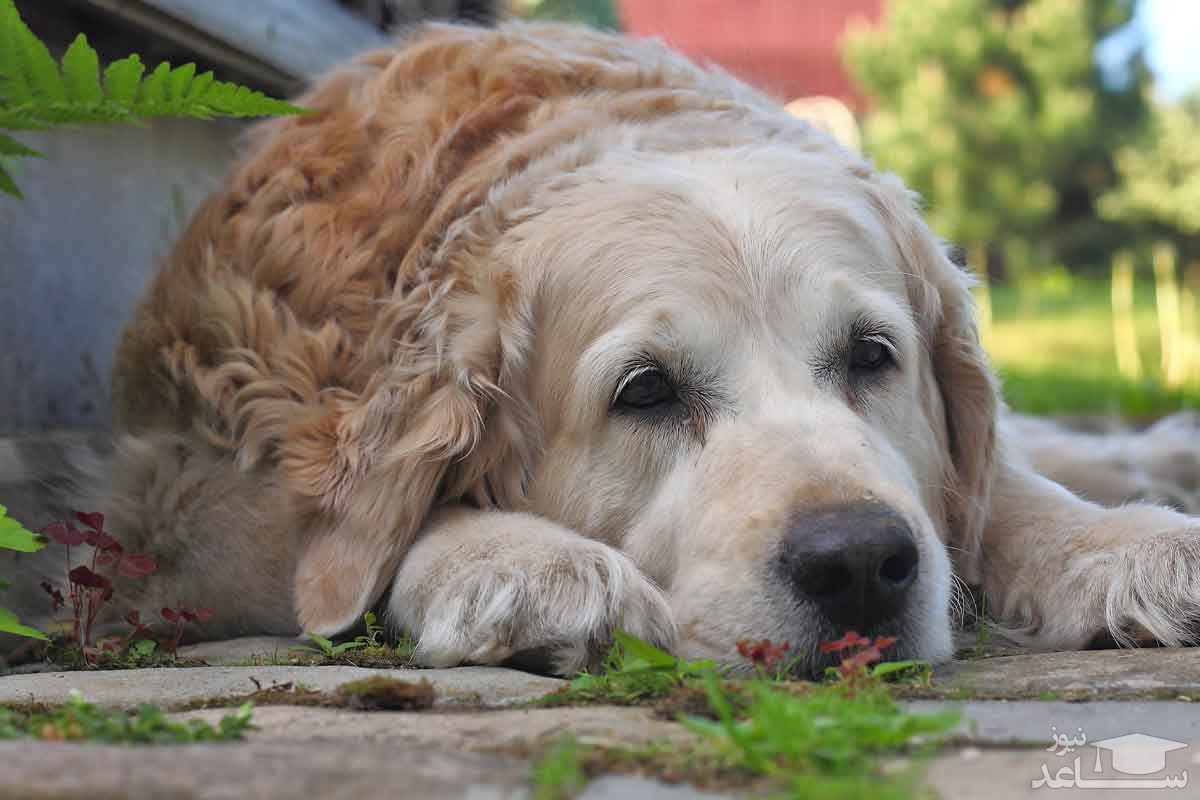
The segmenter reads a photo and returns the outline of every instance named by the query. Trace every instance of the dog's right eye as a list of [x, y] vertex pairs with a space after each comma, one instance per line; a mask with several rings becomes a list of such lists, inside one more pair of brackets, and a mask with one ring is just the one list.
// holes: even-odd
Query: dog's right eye
[[647, 366], [638, 369], [626, 376], [618, 388], [614, 405], [622, 408], [643, 410], [674, 402], [677, 396], [674, 388], [663, 372], [656, 368]]

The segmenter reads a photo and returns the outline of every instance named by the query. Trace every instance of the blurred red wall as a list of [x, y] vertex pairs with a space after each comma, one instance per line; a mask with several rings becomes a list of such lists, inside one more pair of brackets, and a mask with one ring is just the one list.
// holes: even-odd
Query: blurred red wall
[[863, 109], [863, 100], [852, 88], [839, 57], [838, 41], [848, 21], [856, 17], [878, 21], [882, 0], [616, 0], [624, 29], [636, 35], [657, 35], [691, 57], [710, 60], [787, 102], [801, 96], [820, 94], [839, 98], [858, 111]]

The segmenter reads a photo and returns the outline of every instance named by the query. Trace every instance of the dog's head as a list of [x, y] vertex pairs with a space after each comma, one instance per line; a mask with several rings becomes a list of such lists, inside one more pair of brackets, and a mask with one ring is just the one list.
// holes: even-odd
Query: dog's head
[[[310, 101], [354, 110], [334, 117], [349, 130], [379, 131], [371, 157], [421, 168], [367, 171], [329, 187], [348, 196], [321, 209], [370, 218], [343, 224], [391, 231], [406, 242], [398, 275], [354, 369], [367, 378], [332, 400], [329, 413], [294, 426], [278, 447], [284, 470], [332, 518], [354, 517], [371, 536], [316, 538], [301, 561], [297, 590], [302, 619], [310, 629], [334, 629], [352, 620], [379, 592], [423, 516], [437, 503], [462, 501], [533, 512], [623, 550], [670, 594], [687, 654], [733, 660], [737, 640], [771, 638], [803, 654], [846, 630], [899, 636], [903, 653], [930, 659], [949, 655], [952, 568], [973, 579], [992, 475], [996, 393], [977, 341], [966, 276], [950, 262], [901, 185], [747, 89], [658, 48], [590, 33], [512, 29], [496, 37], [447, 29], [396, 58], [353, 92], [335, 81]], [[280, 124], [273, 151], [261, 159], [262, 181], [314, 136], [303, 127], [318, 121]], [[365, 589], [337, 589], [322, 575], [361, 574]], [[413, 116], [386, 127], [379, 110], [386, 99], [387, 114]]]
[[818, 642], [848, 631], [899, 636], [903, 654], [934, 659], [949, 656], [952, 549], [961, 569], [971, 569], [990, 477], [995, 405], [993, 385], [976, 341], [964, 276], [949, 262], [894, 179], [876, 175], [850, 156], [767, 143], [698, 153], [648, 155], [617, 151], [599, 159], [536, 197], [536, 213], [509, 231], [491, 256], [517, 283], [529, 332], [522, 386], [511, 389], [534, 410], [536, 446], [517, 504], [625, 551], [670, 594], [687, 655], [732, 660], [737, 640], [770, 638], [815, 655]]

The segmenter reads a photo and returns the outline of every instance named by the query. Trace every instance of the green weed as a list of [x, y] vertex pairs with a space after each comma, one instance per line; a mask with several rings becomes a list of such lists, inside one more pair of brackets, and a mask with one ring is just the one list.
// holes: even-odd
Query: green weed
[[568, 736], [563, 738], [535, 763], [533, 773], [533, 800], [568, 800], [584, 789], [588, 779], [583, 767], [583, 755], [580, 747], [574, 738]]
[[366, 632], [346, 641], [338, 643], [317, 634], [307, 635], [308, 644], [293, 649], [293, 653], [304, 656], [318, 656], [320, 664], [340, 664], [365, 667], [401, 667], [410, 666], [415, 644], [407, 635], [402, 635], [395, 645], [388, 644], [384, 638], [384, 629], [373, 612], [367, 612], [364, 616], [364, 625]]
[[[821, 643], [823, 652], [843, 654], [841, 666], [830, 668], [831, 681], [821, 683], [789, 682], [788, 647], [764, 641], [739, 643], [739, 651], [756, 667], [757, 677], [742, 681], [724, 679], [711, 662], [684, 662], [621, 632], [600, 674], [578, 676], [567, 689], [548, 697], [548, 703], [587, 702], [633, 703], [671, 695], [659, 712], [677, 709], [677, 718], [700, 738], [691, 748], [590, 749], [581, 753], [574, 744], [551, 752], [538, 764], [548, 786], [561, 787], [581, 762], [590, 774], [610, 769], [664, 774], [672, 779], [710, 784], [758, 782], [788, 798], [908, 798], [916, 791], [919, 758], [958, 722], [958, 713], [909, 714], [892, 699], [888, 683], [898, 680], [928, 684], [931, 667], [919, 661], [881, 662], [883, 651], [895, 641], [884, 636], [873, 640], [850, 633], [838, 641]], [[570, 795], [544, 794], [550, 799]]]
[[215, 727], [201, 720], [176, 721], [168, 719], [162, 710], [152, 705], [144, 705], [134, 714], [102, 709], [85, 701], [78, 692], [72, 691], [66, 704], [54, 709], [21, 711], [9, 708], [0, 708], [0, 739], [32, 738], [48, 741], [81, 741], [117, 744], [165, 744], [239, 740], [251, 726], [253, 703], [245, 703], [233, 713], [223, 717]]
[[564, 705], [584, 703], [602, 703], [626, 705], [663, 697], [690, 681], [716, 669], [712, 661], [683, 661], [633, 636], [617, 630], [614, 635], [615, 641], [606, 658], [602, 670], [597, 673], [584, 673], [578, 676], [562, 691], [552, 694], [540, 701], [543, 705]]

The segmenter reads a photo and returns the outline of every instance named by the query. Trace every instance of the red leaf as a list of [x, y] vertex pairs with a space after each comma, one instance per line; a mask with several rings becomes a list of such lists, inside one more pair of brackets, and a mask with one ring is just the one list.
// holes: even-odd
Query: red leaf
[[861, 636], [854, 631], [848, 631], [841, 639], [821, 642], [819, 644], [819, 648], [822, 653], [840, 652], [851, 648], [857, 645], [869, 643], [869, 639]]
[[98, 566], [106, 567], [116, 562], [118, 558], [118, 556], [112, 553], [106, 552], [101, 552], [98, 556], [96, 562]]
[[197, 620], [197, 616], [192, 610], [184, 608], [179, 610], [179, 615], [187, 622], [194, 622]]
[[160, 612], [161, 615], [164, 620], [170, 623], [174, 623], [178, 621], [180, 617], [179, 613], [172, 609], [167, 607], [163, 607]]
[[112, 551], [116, 553], [121, 553], [123, 548], [118, 541], [108, 534], [101, 531], [90, 531], [85, 534], [84, 539], [86, 543], [103, 551]]
[[76, 546], [84, 543], [84, 534], [69, 523], [61, 522], [56, 522], [47, 526], [43, 529], [42, 533], [58, 543], [68, 546]]
[[88, 527], [95, 531], [99, 532], [103, 532], [105, 518], [102, 513], [87, 513], [77, 512], [75, 515], [78, 520]]
[[124, 577], [135, 579], [140, 579], [154, 572], [157, 568], [155, 560], [149, 554], [129, 554], [122, 559], [117, 571]]
[[215, 615], [215, 610], [211, 608], [198, 608], [195, 613], [197, 620], [201, 623], [205, 623], [211, 620]]
[[882, 659], [882, 654], [878, 647], [872, 645], [861, 649], [848, 659], [853, 665], [864, 667]]
[[140, 612], [135, 609], [127, 613], [124, 620], [132, 626], [137, 627], [141, 625], [140, 616]]
[[874, 644], [878, 649], [883, 650], [893, 645], [898, 641], [898, 637], [878, 636], [875, 640]]
[[107, 577], [97, 574], [87, 567], [82, 565], [72, 569], [69, 573], [69, 580], [74, 584], [88, 588], [105, 589], [111, 589], [111, 582]]
[[773, 644], [768, 638], [760, 641], [742, 640], [737, 642], [737, 648], [740, 655], [756, 665], [770, 669], [777, 663], [783, 660], [790, 648], [789, 643]]

